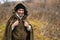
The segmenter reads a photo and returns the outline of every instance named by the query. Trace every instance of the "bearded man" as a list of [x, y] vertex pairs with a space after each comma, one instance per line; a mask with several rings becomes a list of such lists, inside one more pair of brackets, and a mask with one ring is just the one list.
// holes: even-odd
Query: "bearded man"
[[14, 9], [15, 10], [14, 14], [10, 17], [7, 23], [5, 32], [4, 36], [5, 34], [4, 39], [5, 40], [33, 40], [33, 30], [31, 24], [28, 23], [28, 21], [26, 21], [27, 16], [28, 16], [26, 8], [23, 4], [20, 3], [16, 5]]

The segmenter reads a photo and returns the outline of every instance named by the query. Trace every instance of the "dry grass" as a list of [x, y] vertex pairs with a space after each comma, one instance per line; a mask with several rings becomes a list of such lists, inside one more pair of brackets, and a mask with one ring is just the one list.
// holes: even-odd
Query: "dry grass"
[[[27, 8], [29, 16], [28, 17], [29, 23], [33, 25], [32, 26], [34, 31], [34, 39], [37, 40], [60, 40], [60, 0], [55, 0], [57, 1], [54, 0], [50, 0], [48, 3], [48, 0], [46, 0], [46, 5], [45, 3], [43, 4], [37, 1], [39, 3], [36, 3], [36, 1], [32, 3], [23, 3]], [[18, 3], [6, 3], [1, 5], [0, 6], [0, 40], [2, 38], [5, 30], [5, 25], [7, 21], [12, 14], [12, 11], [13, 7]], [[51, 4], [51, 2], [52, 2], [52, 3]], [[38, 4], [38, 5], [37, 6], [37, 4]], [[53, 31], [52, 32], [52, 30], [53, 30]]]
[[[47, 25], [47, 22], [46, 22], [35, 20], [31, 19], [33, 20], [29, 20], [29, 22], [32, 26], [34, 30], [34, 39], [37, 40], [41, 40], [45, 39], [46, 40], [50, 38], [45, 38], [42, 34], [41, 36], [40, 29], [40, 28], [45, 27], [43, 26]], [[5, 30], [5, 26], [6, 28], [5, 24], [1, 24], [0, 27], [0, 39], [4, 38], [3, 37], [4, 32]]]

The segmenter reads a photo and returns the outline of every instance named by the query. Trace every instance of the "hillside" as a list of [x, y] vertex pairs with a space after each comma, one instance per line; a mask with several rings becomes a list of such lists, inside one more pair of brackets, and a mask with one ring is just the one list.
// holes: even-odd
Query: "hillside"
[[[36, 1], [34, 1], [30, 3], [31, 2], [27, 3], [29, 2], [23, 2], [22, 5], [23, 3], [26, 7], [28, 11], [29, 16], [28, 17], [29, 22], [31, 23], [34, 31], [34, 40], [60, 40], [60, 0], [49, 0], [48, 2], [48, 0], [41, 2], [43, 1], [38, 0]], [[0, 4], [0, 40], [4, 37], [3, 36], [5, 29], [7, 21], [11, 15], [12, 15], [14, 10], [13, 10], [16, 5], [17, 4], [20, 2], [7, 2], [3, 4]]]

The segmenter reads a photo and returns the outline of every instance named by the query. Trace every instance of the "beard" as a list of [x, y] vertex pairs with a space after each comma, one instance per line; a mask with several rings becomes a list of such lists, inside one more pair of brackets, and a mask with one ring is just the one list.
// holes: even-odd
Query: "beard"
[[16, 13], [16, 15], [20, 18], [18, 19], [22, 19], [24, 15], [24, 13]]
[[22, 17], [24, 16], [24, 13], [18, 13], [19, 16]]

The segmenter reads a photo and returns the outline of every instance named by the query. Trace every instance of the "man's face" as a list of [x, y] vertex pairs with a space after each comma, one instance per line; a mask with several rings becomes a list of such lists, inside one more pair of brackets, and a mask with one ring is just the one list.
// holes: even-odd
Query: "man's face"
[[24, 16], [24, 9], [18, 9], [17, 12], [19, 16]]

